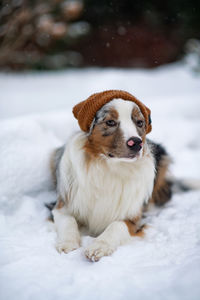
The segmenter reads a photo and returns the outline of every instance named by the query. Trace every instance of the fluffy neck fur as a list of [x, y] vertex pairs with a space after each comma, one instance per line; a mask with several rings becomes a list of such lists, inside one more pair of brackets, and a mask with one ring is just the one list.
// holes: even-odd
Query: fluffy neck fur
[[67, 202], [67, 206], [70, 214], [74, 215], [77, 220], [88, 228], [90, 234], [96, 235], [100, 233], [112, 222], [116, 220], [132, 220], [140, 214], [144, 203], [147, 202], [151, 195], [154, 181], [154, 165], [153, 158], [147, 145], [145, 145], [145, 153], [142, 158], [130, 162], [114, 159], [109, 159], [102, 156], [98, 158], [91, 158], [88, 163], [87, 155], [84, 150], [84, 146], [87, 140], [87, 135], [81, 131], [75, 135], [66, 148], [60, 164], [60, 171], [62, 174], [60, 182], [59, 191], [61, 195]]

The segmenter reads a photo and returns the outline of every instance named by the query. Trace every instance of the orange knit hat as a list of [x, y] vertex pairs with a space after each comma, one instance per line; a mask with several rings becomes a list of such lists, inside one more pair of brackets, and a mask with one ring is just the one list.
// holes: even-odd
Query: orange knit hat
[[114, 99], [119, 98], [127, 101], [131, 101], [137, 104], [139, 107], [145, 119], [146, 125], [146, 133], [150, 132], [152, 128], [151, 123], [151, 113], [150, 109], [145, 106], [145, 105], [132, 95], [129, 93], [125, 91], [119, 90], [109, 90], [102, 92], [93, 94], [87, 99], [81, 102], [74, 106], [73, 111], [73, 113], [78, 122], [81, 129], [86, 132], [89, 132], [91, 124], [98, 110], [102, 107], [107, 103]]

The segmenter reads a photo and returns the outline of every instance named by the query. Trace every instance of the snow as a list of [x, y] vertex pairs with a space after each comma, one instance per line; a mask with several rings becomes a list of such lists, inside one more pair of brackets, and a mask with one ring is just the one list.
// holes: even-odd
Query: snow
[[46, 221], [48, 212], [43, 203], [54, 201], [56, 196], [51, 180], [48, 164], [49, 155], [54, 148], [63, 144], [78, 127], [71, 113], [72, 106], [92, 93], [106, 89], [125, 89], [137, 96], [152, 110], [153, 130], [149, 137], [164, 144], [170, 153], [174, 161], [171, 171], [176, 176], [182, 178], [200, 179], [200, 89], [199, 78], [194, 76], [183, 63], [178, 63], [153, 70], [93, 69], [71, 70], [59, 72], [12, 74], [0, 73], [0, 164], [1, 168], [0, 177], [0, 299], [7, 300], [15, 298], [22, 300], [31, 299], [43, 300], [66, 299], [168, 299], [172, 300], [181, 299], [200, 299], [200, 191], [194, 191], [175, 195], [165, 208], [154, 208], [147, 214], [146, 221], [149, 225], [144, 239], [134, 238], [131, 244], [120, 247], [112, 256], [103, 258], [97, 263], [90, 262], [83, 256], [83, 247], [92, 241], [92, 237], [83, 236], [81, 248], [68, 254], [58, 254], [55, 249], [55, 234], [52, 223]]

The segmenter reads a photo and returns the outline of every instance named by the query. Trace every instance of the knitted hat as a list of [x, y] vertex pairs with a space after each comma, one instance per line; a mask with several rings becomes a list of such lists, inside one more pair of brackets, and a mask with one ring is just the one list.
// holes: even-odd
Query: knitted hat
[[109, 90], [102, 92], [93, 94], [87, 99], [81, 102], [74, 106], [73, 111], [73, 113], [78, 122], [81, 129], [86, 132], [89, 132], [91, 124], [98, 110], [102, 107], [107, 103], [114, 99], [120, 98], [126, 101], [131, 101], [137, 104], [139, 107], [145, 119], [146, 125], [146, 133], [150, 132], [152, 128], [151, 123], [151, 115], [150, 117], [151, 112], [149, 108], [148, 108], [141, 102], [128, 92], [120, 90]]

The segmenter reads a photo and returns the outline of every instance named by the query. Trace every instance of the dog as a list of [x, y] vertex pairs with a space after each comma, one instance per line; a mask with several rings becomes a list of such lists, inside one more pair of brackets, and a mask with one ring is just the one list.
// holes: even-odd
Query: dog
[[[66, 145], [56, 150], [51, 157], [51, 166], [57, 190], [57, 202], [52, 212], [57, 234], [56, 247], [58, 251], [67, 253], [80, 247], [81, 243], [81, 231], [83, 227], [90, 235], [95, 237], [92, 242], [85, 250], [85, 256], [92, 261], [97, 261], [104, 256], [111, 255], [119, 246], [129, 242], [136, 236], [144, 236], [144, 226], [141, 226], [141, 218], [144, 210], [148, 207], [149, 203], [154, 203], [161, 206], [171, 198], [172, 190], [172, 183], [168, 178], [168, 171], [171, 160], [164, 147], [146, 138], [147, 133], [151, 130], [151, 123], [150, 110], [134, 97], [129, 101], [129, 94], [122, 91], [109, 91], [92, 95], [92, 101], [81, 103], [89, 109], [100, 102], [100, 107], [95, 108], [91, 117], [90, 111], [80, 110], [84, 116], [81, 120], [77, 117], [80, 127], [84, 129], [75, 133], [69, 140]], [[86, 131], [85, 120], [91, 119]]]

